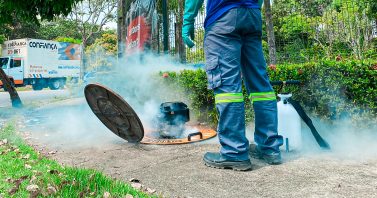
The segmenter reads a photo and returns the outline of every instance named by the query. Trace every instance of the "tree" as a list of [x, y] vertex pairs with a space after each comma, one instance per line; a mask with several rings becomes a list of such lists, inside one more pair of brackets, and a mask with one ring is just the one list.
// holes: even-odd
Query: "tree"
[[5, 24], [4, 23], [1, 29], [0, 27], [0, 34], [5, 35], [3, 36], [10, 40], [14, 39], [27, 38], [32, 38], [36, 37], [37, 33], [39, 27], [33, 22], [27, 21], [23, 21], [19, 18], [15, 17], [9, 22]]
[[86, 54], [88, 58], [88, 62], [89, 68], [91, 68], [95, 70], [109, 70], [110, 66], [111, 68], [116, 59], [118, 46], [117, 45], [117, 34], [113, 31], [107, 31], [106, 33], [102, 34], [102, 36], [101, 37], [96, 39], [94, 43], [86, 48]]
[[76, 5], [73, 9], [68, 18], [75, 22], [75, 26], [82, 36], [82, 43], [84, 50], [87, 45], [89, 40], [96, 34], [101, 32], [105, 24], [112, 21], [116, 19], [116, 15], [115, 15], [117, 4], [117, 0], [84, 0]]
[[75, 28], [74, 28], [76, 24], [74, 21], [65, 19], [66, 18], [61, 17], [57, 17], [52, 21], [42, 21], [40, 26], [37, 32], [37, 38], [48, 40], [54, 40], [59, 37], [67, 37], [77, 39], [82, 39], [80, 32]]
[[38, 16], [42, 20], [53, 20], [54, 17], [62, 15], [68, 15], [77, 2], [82, 0], [53, 0], [55, 1], [47, 0], [31, 0], [23, 1], [5, 0], [1, 0], [0, 7], [0, 24], [12, 23], [14, 17], [20, 18], [23, 22], [24, 21], [34, 22], [35, 24], [39, 24]]
[[265, 13], [267, 30], [268, 41], [269, 49], [269, 54], [270, 64], [272, 65], [276, 65], [277, 61], [276, 56], [276, 49], [275, 40], [274, 27], [272, 19], [272, 14], [270, 0], [264, 0]]

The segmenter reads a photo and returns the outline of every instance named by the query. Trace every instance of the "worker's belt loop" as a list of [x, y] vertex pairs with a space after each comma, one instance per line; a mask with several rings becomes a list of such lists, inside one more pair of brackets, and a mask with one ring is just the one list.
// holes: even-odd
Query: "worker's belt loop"
[[215, 95], [215, 102], [216, 104], [223, 103], [239, 103], [244, 102], [243, 95], [242, 93], [220, 93]]
[[276, 100], [276, 97], [275, 92], [259, 92], [257, 93], [250, 93], [249, 98], [252, 102], [263, 101], [272, 101]]

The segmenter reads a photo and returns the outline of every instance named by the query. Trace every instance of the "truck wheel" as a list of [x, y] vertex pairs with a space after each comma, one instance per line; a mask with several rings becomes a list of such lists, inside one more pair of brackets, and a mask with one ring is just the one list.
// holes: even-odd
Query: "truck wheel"
[[56, 90], [60, 88], [61, 81], [58, 79], [51, 79], [49, 83], [48, 82], [48, 87], [52, 90]]
[[50, 80], [49, 84], [49, 88], [52, 90], [54, 90], [63, 89], [64, 87], [64, 80], [60, 79], [54, 79]]
[[39, 84], [33, 84], [32, 87], [33, 90], [38, 91], [43, 89], [43, 86]]

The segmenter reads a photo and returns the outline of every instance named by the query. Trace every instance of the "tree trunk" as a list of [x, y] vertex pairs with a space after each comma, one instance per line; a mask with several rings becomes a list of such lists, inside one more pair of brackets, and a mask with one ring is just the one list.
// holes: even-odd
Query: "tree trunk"
[[178, 13], [176, 17], [177, 18], [176, 29], [176, 36], [175, 34], [176, 42], [176, 52], [178, 53], [180, 62], [182, 63], [186, 63], [186, 48], [183, 42], [182, 35], [183, 18], [185, 1], [184, 0], [180, 0], [182, 1], [179, 1], [178, 9]]
[[269, 49], [270, 65], [276, 65], [277, 61], [276, 54], [276, 48], [275, 41], [274, 28], [272, 18], [272, 13], [270, 0], [264, 0], [265, 13], [267, 30], [268, 42]]
[[3, 84], [8, 91], [10, 95], [10, 98], [12, 103], [12, 107], [22, 108], [22, 103], [17, 92], [13, 86], [12, 87], [11, 81], [5, 73], [1, 67], [0, 69], [0, 78]]
[[124, 50], [126, 39], [125, 41], [126, 35], [126, 26], [125, 22], [126, 8], [126, 0], [119, 0], [118, 3], [118, 10], [117, 12], [118, 16], [117, 25], [118, 43], [118, 58], [121, 58], [124, 54]]

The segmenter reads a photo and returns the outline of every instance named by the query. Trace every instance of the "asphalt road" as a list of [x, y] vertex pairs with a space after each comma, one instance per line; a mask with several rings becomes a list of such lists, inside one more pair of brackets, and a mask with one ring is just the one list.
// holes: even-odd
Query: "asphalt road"
[[[47, 90], [35, 91], [19, 91], [18, 93], [23, 103], [27, 104], [28, 103], [32, 103], [40, 101], [48, 100], [56, 98], [67, 97], [71, 94], [68, 90], [53, 90], [45, 89]], [[10, 107], [11, 105], [10, 97], [8, 92], [0, 92], [0, 108], [5, 107]]]

